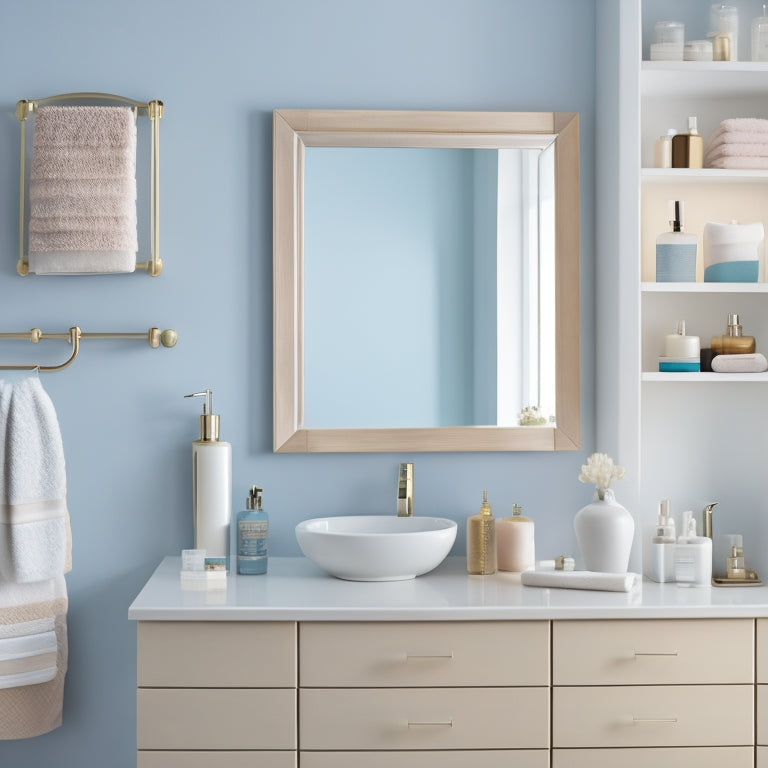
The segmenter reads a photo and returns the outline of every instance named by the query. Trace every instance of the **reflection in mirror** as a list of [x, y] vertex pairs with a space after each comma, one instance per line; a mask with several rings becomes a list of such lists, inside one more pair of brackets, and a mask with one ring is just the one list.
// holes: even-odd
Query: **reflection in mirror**
[[554, 297], [554, 137], [542, 136], [543, 148], [488, 149], [308, 147], [304, 159], [304, 411], [306, 428], [437, 427], [483, 425], [515, 426], [523, 406], [539, 406], [542, 413], [555, 414], [553, 301]]
[[[274, 439], [276, 451], [446, 451], [575, 449], [579, 444], [579, 221], [578, 116], [560, 113], [428, 113], [289, 110], [274, 114]], [[550, 418], [543, 426], [518, 426], [521, 408], [536, 405]]]

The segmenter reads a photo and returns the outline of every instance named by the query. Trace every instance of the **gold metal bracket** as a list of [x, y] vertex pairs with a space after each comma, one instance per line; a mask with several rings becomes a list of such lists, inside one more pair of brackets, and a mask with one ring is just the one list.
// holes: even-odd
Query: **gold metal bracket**
[[70, 365], [79, 354], [81, 340], [86, 339], [117, 340], [146, 340], [152, 348], [157, 348], [161, 345], [169, 348], [175, 346], [179, 336], [174, 329], [161, 330], [155, 327], [151, 328], [145, 333], [85, 333], [77, 326], [72, 326], [67, 333], [44, 333], [38, 328], [34, 328], [26, 333], [0, 333], [0, 340], [26, 340], [37, 344], [42, 340], [60, 340], [69, 342], [72, 347], [70, 357], [61, 364], [48, 366], [38, 364], [22, 365], [0, 365], [0, 370], [36, 370], [42, 372], [52, 372], [62, 370]]

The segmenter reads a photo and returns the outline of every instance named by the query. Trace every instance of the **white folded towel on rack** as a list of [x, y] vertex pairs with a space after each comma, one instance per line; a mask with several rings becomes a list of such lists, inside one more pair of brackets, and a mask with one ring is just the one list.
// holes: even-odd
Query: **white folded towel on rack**
[[30, 376], [16, 383], [0, 380], [0, 582], [35, 582], [57, 577], [71, 569], [71, 532], [66, 500], [66, 479], [62, 440], [53, 404], [36, 376]]
[[639, 575], [632, 573], [607, 573], [588, 571], [573, 571], [542, 570], [538, 571], [526, 571], [521, 574], [521, 581], [523, 585], [530, 586], [564, 588], [606, 591], [616, 591], [627, 592], [631, 590]]
[[37, 274], [78, 274], [134, 271], [138, 247], [136, 211], [136, 128], [134, 112], [128, 107], [82, 106], [44, 106], [36, 110], [29, 190], [30, 203], [29, 232], [29, 270]]
[[0, 629], [6, 639], [0, 640], [0, 739], [17, 739], [38, 736], [61, 725], [63, 708], [63, 694], [68, 654], [66, 623], [67, 599], [65, 578], [61, 575], [54, 579], [27, 583], [0, 583]]

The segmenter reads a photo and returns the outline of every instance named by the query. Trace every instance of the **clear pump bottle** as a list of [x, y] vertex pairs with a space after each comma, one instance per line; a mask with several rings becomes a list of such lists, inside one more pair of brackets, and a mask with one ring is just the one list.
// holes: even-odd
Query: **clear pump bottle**
[[486, 575], [495, 573], [497, 569], [497, 557], [496, 542], [495, 519], [493, 518], [491, 506], [487, 499], [487, 492], [483, 491], [483, 503], [478, 514], [470, 516], [467, 521], [467, 572], [472, 575]]
[[751, 61], [768, 61], [768, 4], [763, 4], [763, 15], [755, 18], [752, 22], [751, 27]]
[[263, 574], [267, 572], [268, 564], [268, 513], [262, 509], [262, 489], [253, 485], [246, 501], [246, 509], [237, 514], [237, 573], [245, 575]]

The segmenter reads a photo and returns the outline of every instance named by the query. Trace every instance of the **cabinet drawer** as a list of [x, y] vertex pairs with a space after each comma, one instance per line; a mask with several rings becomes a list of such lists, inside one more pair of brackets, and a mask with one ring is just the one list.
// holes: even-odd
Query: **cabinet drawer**
[[756, 623], [757, 625], [756, 635], [757, 639], [756, 648], [756, 677], [758, 683], [768, 683], [768, 619], [758, 619]]
[[412, 689], [301, 689], [299, 693], [300, 742], [303, 750], [494, 749], [532, 749], [549, 747], [549, 688], [483, 688], [437, 689], [416, 688]]
[[753, 685], [697, 685], [693, 686], [657, 686], [565, 687], [553, 689], [553, 747], [706, 746], [737, 746], [753, 744]]
[[552, 768], [627, 768], [693, 768], [753, 768], [753, 747], [719, 747], [687, 748], [683, 747], [663, 748], [626, 749], [553, 749]]
[[469, 768], [527, 768], [549, 768], [549, 750], [490, 750], [476, 751], [456, 750], [449, 751], [354, 752], [301, 752], [301, 768]]
[[146, 621], [138, 623], [138, 642], [137, 675], [139, 686], [194, 687], [296, 687], [296, 624], [292, 622], [226, 622]]
[[754, 678], [754, 632], [752, 619], [708, 619], [704, 620], [638, 620], [553, 622], [553, 685], [608, 685], [718, 683], [752, 683]]
[[768, 746], [768, 685], [764, 684], [760, 684], [756, 686], [757, 691], [756, 700], [756, 722], [757, 726], [756, 743], [763, 746]]
[[199, 752], [185, 751], [140, 751], [137, 755], [137, 768], [213, 768], [256, 768], [297, 768], [297, 752], [253, 751], [203, 751]]
[[768, 747], [758, 746], [756, 749], [756, 768], [768, 768]]
[[305, 687], [404, 687], [549, 685], [549, 622], [460, 622], [364, 622], [344, 623], [334, 622], [302, 623], [300, 629], [300, 686]]
[[295, 721], [295, 689], [258, 690], [254, 689], [154, 689], [140, 688], [137, 692], [137, 745], [139, 749], [280, 750], [296, 750]]

